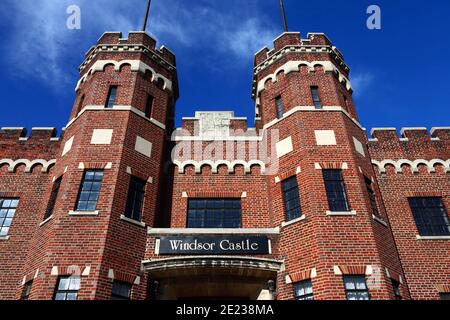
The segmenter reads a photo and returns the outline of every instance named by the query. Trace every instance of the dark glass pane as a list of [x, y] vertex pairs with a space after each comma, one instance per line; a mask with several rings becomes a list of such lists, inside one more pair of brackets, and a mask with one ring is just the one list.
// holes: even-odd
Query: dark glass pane
[[149, 95], [148, 94], [147, 103], [146, 101], [145, 115], [147, 118], [151, 118], [153, 106], [154, 100], [153, 96]]
[[431, 197], [429, 198], [422, 197], [418, 198], [408, 198], [410, 205], [420, 236], [446, 236], [450, 235], [450, 220], [441, 198], [437, 197]]
[[128, 193], [127, 204], [125, 212], [125, 216], [136, 221], [140, 221], [142, 213], [143, 203], [145, 195], [145, 188], [146, 182], [142, 180], [132, 176], [130, 183], [129, 191]]
[[97, 203], [99, 196], [99, 190], [100, 192], [103, 176], [103, 171], [99, 170], [89, 170], [85, 172], [81, 185], [80, 192], [78, 198], [76, 210], [79, 211], [92, 211], [96, 210]]
[[282, 100], [281, 96], [278, 96], [276, 99], [276, 104], [277, 116], [278, 118], [282, 118], [283, 116], [283, 107]]
[[106, 107], [108, 108], [112, 108], [114, 106], [116, 98], [117, 92], [117, 86], [112, 86], [109, 91], [107, 99]]
[[282, 184], [283, 195], [285, 210], [286, 220], [289, 221], [298, 218], [302, 216], [300, 205], [300, 197], [298, 189], [297, 177], [295, 176], [290, 178], [283, 181]]
[[12, 220], [15, 214], [19, 201], [18, 199], [8, 199], [2, 198], [4, 199], [0, 199], [0, 236], [7, 236], [9, 232], [10, 227], [12, 223]]
[[306, 280], [301, 282], [294, 284], [295, 296], [297, 300], [314, 300], [312, 283], [311, 280]]
[[240, 200], [226, 199], [209, 199], [205, 200], [201, 199], [194, 199], [189, 200], [188, 209], [188, 218], [187, 220], [188, 228], [241, 228], [241, 205]]
[[349, 211], [350, 209], [349, 205], [348, 205], [346, 192], [341, 170], [323, 170], [323, 174], [328, 201], [329, 203], [330, 211], [340, 212], [341, 211]]

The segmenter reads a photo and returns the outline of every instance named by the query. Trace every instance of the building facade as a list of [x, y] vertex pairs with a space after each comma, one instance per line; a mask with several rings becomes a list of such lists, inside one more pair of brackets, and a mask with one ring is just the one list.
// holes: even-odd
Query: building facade
[[359, 122], [353, 101], [350, 71], [342, 55], [324, 34], [309, 34], [303, 39], [299, 33], [284, 33], [274, 41], [272, 49], [264, 48], [255, 55], [252, 96], [255, 102], [255, 128], [248, 127], [246, 118], [235, 117], [233, 112], [198, 112], [192, 117], [183, 119], [181, 128], [174, 129], [175, 104], [179, 96], [175, 55], [165, 47], [157, 49], [155, 40], [144, 32], [131, 32], [126, 40], [118, 33], [105, 33], [87, 53], [81, 67], [75, 102], [67, 126], [58, 138], [55, 128], [33, 128], [28, 136], [24, 128], [1, 128], [0, 136], [0, 299], [62, 300], [73, 299], [245, 299], [249, 300], [334, 299], [447, 299], [450, 293], [450, 218], [446, 208], [450, 207], [450, 128], [406, 128], [398, 135], [394, 128], [374, 129], [369, 137]]

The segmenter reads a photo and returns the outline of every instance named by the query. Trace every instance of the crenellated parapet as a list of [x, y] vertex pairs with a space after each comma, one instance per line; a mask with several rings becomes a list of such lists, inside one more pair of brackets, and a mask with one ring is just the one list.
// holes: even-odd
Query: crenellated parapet
[[54, 163], [49, 163], [49, 160], [56, 159], [61, 143], [63, 132], [58, 137], [56, 128], [33, 128], [28, 135], [26, 128], [1, 128], [0, 133], [0, 159], [3, 159], [1, 165], [8, 164], [10, 172], [14, 171], [17, 165], [22, 164], [26, 165], [27, 170], [31, 169], [34, 165], [39, 164], [43, 165], [43, 170], [47, 171], [48, 167]]
[[[350, 69], [345, 62], [342, 54], [331, 42], [325, 34], [321, 33], [309, 33], [306, 39], [302, 39], [300, 33], [296, 32], [286, 32], [274, 40], [273, 50], [266, 47], [256, 53], [254, 61], [254, 80], [252, 92], [253, 99], [256, 99], [261, 90], [261, 86], [268, 80], [276, 81], [276, 75], [281, 72], [287, 74], [293, 71], [300, 71], [300, 66], [305, 66], [310, 71], [315, 71], [315, 67], [320, 66], [325, 71], [333, 72], [341, 82], [345, 82], [347, 89], [351, 90], [350, 80], [348, 80]], [[269, 68], [282, 59], [286, 59], [286, 64], [274, 71]], [[263, 73], [264, 83], [257, 77], [261, 73]], [[265, 70], [270, 70], [268, 74], [264, 73]], [[287, 59], [290, 54], [292, 57]]]
[[437, 165], [443, 166], [445, 172], [450, 172], [450, 127], [433, 127], [430, 132], [425, 128], [402, 128], [398, 134], [396, 128], [376, 128], [372, 129], [368, 144], [370, 153], [373, 160], [373, 164], [378, 167], [381, 173], [386, 173], [386, 167], [389, 165], [394, 167], [397, 173], [402, 172], [402, 167], [406, 165], [410, 167], [413, 172], [419, 172], [419, 167], [423, 165], [427, 168], [428, 172], [435, 172]]

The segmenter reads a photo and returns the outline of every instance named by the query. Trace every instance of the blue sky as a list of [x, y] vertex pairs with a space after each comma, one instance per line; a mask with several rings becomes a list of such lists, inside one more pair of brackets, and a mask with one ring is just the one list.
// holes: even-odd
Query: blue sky
[[[407, 0], [317, 0], [313, 1], [285, 0], [290, 31], [300, 31], [304, 37], [309, 32], [325, 32], [342, 53], [351, 69], [351, 78], [355, 91], [354, 95], [361, 123], [367, 128], [378, 127], [417, 127], [450, 126], [450, 44], [448, 40], [450, 28], [450, 2], [446, 0], [423, 1], [415, 3]], [[75, 95], [74, 89], [78, 78], [77, 69], [87, 51], [104, 31], [122, 31], [126, 35], [128, 31], [141, 27], [145, 0], [1, 0], [0, 5], [0, 97], [0, 127], [57, 127], [59, 131], [67, 122]], [[149, 31], [158, 41], [159, 45], [164, 44], [177, 54], [181, 98], [177, 105], [177, 125], [182, 116], [192, 116], [195, 110], [233, 110], [239, 116], [247, 116], [252, 127], [254, 116], [254, 103], [251, 99], [252, 66], [254, 53], [264, 46], [271, 46], [271, 41], [281, 33], [281, 21], [277, 0], [231, 0], [223, 1], [189, 0], [153, 0]], [[366, 8], [373, 3], [382, 8], [382, 31], [371, 31], [366, 28]], [[67, 30], [66, 25], [66, 7], [74, 3], [81, 7], [82, 30]]]

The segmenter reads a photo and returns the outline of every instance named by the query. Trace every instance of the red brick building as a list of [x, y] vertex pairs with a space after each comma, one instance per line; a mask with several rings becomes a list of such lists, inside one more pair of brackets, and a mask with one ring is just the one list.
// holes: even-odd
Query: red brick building
[[238, 118], [231, 112], [197, 112], [194, 117], [183, 119], [182, 128], [174, 130], [174, 118], [178, 89], [175, 55], [165, 47], [157, 49], [155, 41], [144, 32], [133, 32], [124, 40], [119, 33], [105, 33], [88, 52], [81, 66], [76, 99], [68, 124], [59, 138], [54, 128], [33, 128], [29, 135], [24, 128], [1, 128], [0, 136], [0, 298], [5, 299], [280, 299], [446, 299], [450, 293], [450, 223], [447, 209], [450, 205], [450, 128], [433, 128], [430, 135], [425, 128], [404, 128], [399, 137], [395, 129], [374, 129], [369, 138], [359, 122], [353, 101], [350, 71], [342, 55], [324, 34], [310, 34], [303, 40], [298, 33], [284, 33], [276, 39], [272, 49], [263, 49], [256, 54], [253, 82], [256, 118], [254, 129], [249, 127], [245, 118]]

